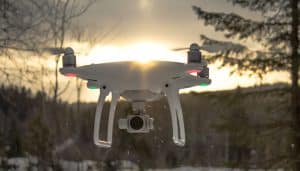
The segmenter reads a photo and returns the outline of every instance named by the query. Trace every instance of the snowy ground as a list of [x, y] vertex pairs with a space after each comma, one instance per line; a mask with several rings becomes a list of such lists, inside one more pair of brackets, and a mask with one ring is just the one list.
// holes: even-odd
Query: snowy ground
[[[35, 157], [29, 158], [16, 158], [4, 159], [0, 157], [0, 171], [4, 170], [13, 171], [25, 171], [29, 170], [34, 171], [38, 171], [38, 161]], [[59, 163], [60, 168], [64, 171], [93, 171], [104, 170], [100, 168], [104, 166], [104, 163], [98, 163], [94, 161], [86, 160], [80, 162], [70, 161], [61, 160]], [[120, 171], [137, 171], [139, 170], [137, 165], [132, 162], [128, 161], [118, 161], [118, 163], [112, 163], [113, 165], [117, 164]], [[47, 171], [51, 171], [54, 170], [49, 167], [48, 167]]]
[[[2, 161], [6, 161], [6, 168], [3, 168], [3, 162], [0, 166], [0, 171], [4, 170], [15, 171], [28, 171], [26, 170], [38, 171], [37, 165], [37, 161], [38, 162], [36, 158], [12, 158], [5, 160], [4, 160], [0, 158], [0, 162]], [[59, 164], [63, 171], [93, 171], [104, 170], [100, 168], [99, 167], [99, 162], [98, 165], [95, 161], [91, 161], [87, 160], [79, 162], [68, 161], [60, 160]], [[218, 168], [206, 167], [178, 167], [180, 168], [166, 169], [150, 169], [146, 171], [243, 171], [240, 169]], [[137, 165], [136, 164], [129, 161], [118, 161], [119, 171], [137, 171], [139, 170]], [[260, 169], [257, 169], [253, 170], [250, 171], [266, 171], [261, 169]], [[272, 170], [275, 171], [284, 171], [281, 169], [277, 169], [279, 170]], [[47, 169], [50, 171], [53, 169]]]
[[[221, 168], [205, 167], [178, 167], [180, 168], [168, 169], [161, 169], [147, 170], [150, 171], [242, 171], [244, 170], [238, 169], [225, 168]], [[248, 170], [251, 171], [265, 171], [267, 170], [260, 169], [257, 169], [253, 170]], [[279, 170], [271, 170], [274, 171], [284, 171], [281, 169], [277, 169]], [[270, 171], [269, 169], [268, 171]]]

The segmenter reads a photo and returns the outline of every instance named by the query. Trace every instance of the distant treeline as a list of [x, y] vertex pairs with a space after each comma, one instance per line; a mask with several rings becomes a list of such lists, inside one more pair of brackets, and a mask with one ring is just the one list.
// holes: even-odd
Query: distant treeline
[[[171, 120], [168, 105], [165, 98], [147, 104], [146, 109], [147, 113], [155, 119], [154, 124], [155, 130], [148, 134], [129, 134], [117, 128], [117, 120], [124, 117], [132, 111], [129, 103], [121, 101], [117, 107], [112, 149], [97, 148], [93, 143], [92, 137], [95, 107], [96, 103], [81, 103], [80, 111], [76, 110], [76, 105], [61, 101], [54, 102], [43, 92], [32, 93], [30, 89], [7, 86], [0, 86], [0, 156], [8, 158], [22, 156], [35, 156], [39, 158], [42, 164], [53, 164], [56, 160], [61, 159], [78, 161], [87, 160], [105, 161], [107, 163], [117, 160], [130, 160], [145, 168], [152, 168], [175, 167], [184, 165], [199, 166], [209, 166], [243, 168], [284, 168], [285, 155], [294, 147], [289, 142], [289, 126], [290, 119], [288, 113], [289, 96], [287, 84], [277, 84], [248, 88], [239, 88], [235, 90], [214, 92], [182, 94], [181, 99], [184, 115], [186, 130], [187, 143], [185, 147], [177, 147], [172, 141], [172, 135]], [[109, 103], [104, 106], [104, 112], [108, 111]]]

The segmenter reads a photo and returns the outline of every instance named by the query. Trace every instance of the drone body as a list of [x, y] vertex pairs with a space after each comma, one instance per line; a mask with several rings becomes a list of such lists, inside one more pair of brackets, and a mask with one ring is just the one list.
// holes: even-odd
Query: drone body
[[[97, 106], [94, 127], [94, 141], [97, 146], [102, 147], [111, 147], [114, 118], [117, 102], [121, 96], [126, 100], [131, 102], [135, 115], [131, 115], [124, 119], [119, 119], [119, 129], [126, 129], [130, 133], [146, 133], [153, 129], [153, 119], [146, 115], [145, 107], [145, 103], [159, 99], [166, 95], [168, 101], [170, 110], [173, 130], [173, 139], [174, 143], [180, 146], [185, 145], [185, 133], [183, 117], [179, 96], [179, 90], [185, 88], [201, 85], [206, 85], [210, 84], [209, 74], [207, 64], [205, 60], [201, 59], [201, 55], [198, 44], [192, 44], [188, 53], [188, 60], [187, 64], [167, 61], [153, 61], [146, 64], [134, 62], [118, 62], [97, 64], [93, 64], [84, 66], [76, 67], [76, 59], [73, 51], [70, 47], [66, 49], [63, 58], [63, 67], [59, 71], [66, 76], [75, 76], [88, 81], [86, 87], [94, 89], [100, 89], [100, 93]], [[108, 121], [107, 140], [99, 140], [100, 124], [104, 102], [109, 93], [111, 93], [111, 101]]]

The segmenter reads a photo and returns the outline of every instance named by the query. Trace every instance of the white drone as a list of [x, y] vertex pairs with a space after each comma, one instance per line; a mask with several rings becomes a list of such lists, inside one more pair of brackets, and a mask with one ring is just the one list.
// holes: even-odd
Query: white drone
[[[146, 115], [145, 107], [145, 103], [159, 99], [166, 95], [168, 102], [171, 115], [173, 134], [173, 139], [174, 143], [180, 146], [184, 146], [186, 141], [183, 116], [179, 96], [179, 90], [185, 88], [200, 85], [208, 85], [212, 82], [209, 78], [209, 69], [206, 61], [201, 58], [200, 47], [194, 43], [188, 49], [187, 64], [167, 61], [153, 61], [149, 64], [145, 65], [139, 64], [135, 62], [117, 62], [94, 64], [76, 67], [76, 58], [72, 48], [63, 49], [63, 66], [60, 70], [60, 73], [66, 76], [78, 77], [87, 81], [87, 87], [93, 89], [100, 89], [100, 94], [95, 115], [94, 130], [94, 142], [97, 146], [107, 148], [111, 147], [112, 139], [114, 118], [117, 102], [121, 96], [126, 100], [131, 102], [134, 115], [130, 115], [125, 119], [120, 119], [118, 123], [120, 129], [125, 129], [130, 133], [148, 133], [153, 127], [153, 119]], [[107, 135], [106, 140], [100, 139], [100, 123], [104, 104], [106, 98], [111, 91], [111, 100], [108, 121]], [[184, 49], [175, 49], [182, 50]]]

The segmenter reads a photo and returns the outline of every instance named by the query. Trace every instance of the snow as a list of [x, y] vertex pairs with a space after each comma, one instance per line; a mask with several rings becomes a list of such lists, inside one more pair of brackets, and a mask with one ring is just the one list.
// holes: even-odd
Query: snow
[[29, 166], [29, 159], [25, 158], [11, 158], [7, 160], [7, 163], [10, 167], [11, 165], [13, 169], [14, 168], [15, 171], [21, 171], [26, 170]]
[[[147, 171], [244, 171], [244, 169], [238, 169], [226, 168], [222, 168], [206, 167], [188, 167], [184, 166], [186, 167], [182, 167], [170, 169], [150, 169]], [[263, 169], [251, 169], [248, 171], [266, 171]], [[283, 171], [283, 169], [278, 169], [276, 170], [271, 170], [274, 171]], [[271, 171], [270, 169], [269, 171]]]
[[[27, 171], [30, 167], [30, 170], [37, 171], [38, 171], [37, 165], [38, 161], [37, 158], [33, 157], [25, 158], [11, 158], [7, 159], [3, 158], [0, 157], [0, 161], [6, 161], [7, 165], [8, 163], [10, 169], [7, 170], [12, 171]], [[84, 160], [79, 162], [72, 161], [60, 160], [59, 163], [60, 166], [63, 171], [72, 171], [76, 170], [81, 171], [95, 171], [100, 170], [102, 169], [96, 167], [100, 164], [95, 161], [88, 160]], [[242, 169], [221, 168], [207, 167], [192, 167], [185, 166], [176, 168], [168, 169], [149, 169], [146, 171], [242, 171]], [[115, 161], [111, 163], [114, 165], [120, 166], [118, 170], [123, 171], [137, 171], [139, 170], [138, 166], [134, 163], [130, 161], [120, 160], [122, 161]], [[253, 169], [249, 171], [265, 171], [262, 169]], [[275, 171], [283, 171], [283, 169], [278, 169], [276, 170], [272, 170]], [[53, 169], [48, 168], [47, 170], [52, 171]], [[0, 170], [4, 169], [3, 168], [2, 169], [0, 165]]]

